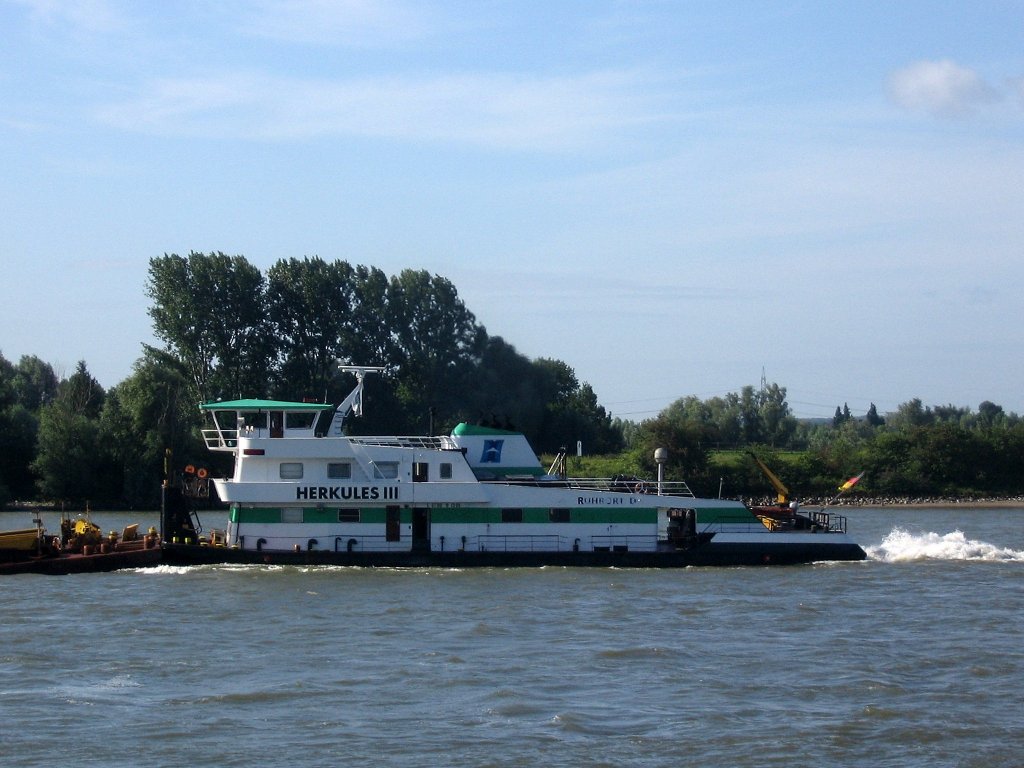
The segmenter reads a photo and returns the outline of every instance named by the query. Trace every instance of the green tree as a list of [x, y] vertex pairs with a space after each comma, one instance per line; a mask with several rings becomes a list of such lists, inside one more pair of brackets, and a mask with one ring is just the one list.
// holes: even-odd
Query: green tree
[[787, 390], [774, 382], [761, 388], [758, 399], [758, 417], [761, 423], [761, 431], [762, 437], [769, 445], [782, 447], [789, 445], [796, 430], [796, 421], [786, 400]]
[[739, 408], [740, 432], [743, 443], [747, 445], [766, 442], [762, 423], [760, 417], [760, 403], [753, 386], [748, 385], [743, 387], [739, 395]]
[[540, 368], [500, 337], [493, 336], [486, 339], [477, 365], [466, 391], [467, 399], [462, 417], [466, 420], [506, 424], [524, 432], [537, 450], [541, 450], [539, 439], [544, 428], [547, 412], [545, 399], [548, 395], [545, 386], [546, 380]]
[[742, 415], [740, 399], [736, 393], [729, 393], [723, 397], [715, 397], [705, 401], [710, 412], [711, 423], [715, 426], [714, 439], [721, 446], [737, 446], [743, 443]]
[[865, 420], [871, 427], [878, 427], [884, 425], [885, 421], [878, 413], [875, 404], [872, 402], [866, 414]]
[[13, 372], [12, 384], [17, 401], [32, 413], [37, 412], [42, 405], [52, 400], [56, 395], [59, 384], [59, 380], [51, 365], [34, 356], [26, 356], [21, 357]]
[[935, 417], [930, 407], [926, 408], [920, 398], [915, 398], [899, 405], [895, 413], [888, 420], [889, 426], [896, 429], [926, 426], [934, 423]]
[[[199, 412], [192, 397], [187, 375], [178, 362], [166, 355], [151, 351], [136, 363], [130, 376], [109, 391], [100, 420], [100, 437], [107, 449], [117, 479], [116, 496], [129, 506], [154, 508], [159, 502], [159, 489], [163, 479], [165, 450], [170, 450], [175, 467], [191, 464], [205, 465], [214, 460], [198, 438]], [[222, 472], [230, 472], [230, 466], [217, 467]]]
[[852, 417], [852, 413], [847, 403], [845, 403], [841, 409], [837, 406], [832, 422], [833, 427], [837, 428], [851, 421]]
[[102, 490], [104, 460], [99, 439], [98, 417], [106, 393], [89, 373], [84, 361], [80, 361], [74, 374], [60, 384], [56, 398], [41, 408], [38, 437], [38, 453], [32, 466], [38, 476], [39, 489], [44, 498], [51, 500], [81, 502], [96, 498], [96, 494]]
[[425, 420], [430, 407], [443, 418], [449, 418], [460, 410], [460, 404], [486, 340], [486, 333], [458, 296], [454, 285], [446, 279], [421, 270], [405, 270], [390, 280], [387, 293], [386, 322], [391, 331], [393, 343], [389, 363], [394, 370], [401, 371], [396, 392], [409, 418], [421, 422]]
[[664, 448], [668, 451], [668, 457], [664, 467], [666, 480], [685, 480], [696, 492], [711, 493], [711, 479], [709, 473], [709, 455], [705, 445], [705, 435], [702, 427], [692, 422], [677, 421], [664, 413], [653, 419], [646, 420], [640, 424], [633, 451], [633, 459], [647, 475], [654, 476], [658, 470], [654, 455], [655, 449]]
[[621, 450], [623, 443], [622, 434], [613, 428], [611, 417], [598, 402], [596, 395], [588, 382], [580, 383], [573, 369], [563, 361], [545, 358], [534, 361], [534, 368], [540, 376], [542, 400], [545, 404], [544, 419], [539, 432], [535, 437], [538, 449], [543, 452], [555, 452], [563, 447], [573, 450], [579, 441], [588, 454], [603, 454]]
[[243, 395], [259, 396], [266, 394], [273, 353], [265, 312], [265, 283], [262, 273], [242, 257], [216, 253], [206, 254], [191, 252], [187, 258], [172, 254], [150, 260], [146, 292], [153, 302], [149, 310], [155, 334], [182, 363], [189, 374], [197, 401]]
[[339, 362], [345, 361], [353, 345], [350, 336], [353, 329], [351, 323], [356, 305], [354, 271], [345, 261], [328, 263], [318, 258], [301, 260], [293, 259], [279, 261], [269, 269], [267, 280], [267, 305], [269, 320], [277, 346], [278, 365], [276, 390], [280, 397], [325, 396], [336, 377]]
[[41, 405], [51, 401], [56, 395], [58, 382], [51, 366], [34, 356], [22, 356], [16, 366], [0, 356], [0, 465], [0, 507], [11, 498], [27, 499], [35, 496], [36, 477], [31, 465], [35, 458], [38, 427], [38, 415]]

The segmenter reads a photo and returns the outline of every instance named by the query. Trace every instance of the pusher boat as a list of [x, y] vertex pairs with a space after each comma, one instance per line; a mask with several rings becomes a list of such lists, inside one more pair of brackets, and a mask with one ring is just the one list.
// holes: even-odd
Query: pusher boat
[[[668, 567], [791, 564], [831, 560], [863, 560], [866, 552], [847, 535], [845, 517], [823, 511], [810, 514], [800, 527], [767, 526], [740, 501], [696, 497], [684, 482], [571, 478], [566, 475], [564, 454], [546, 472], [522, 432], [461, 422], [445, 436], [352, 436], [345, 433], [345, 419], [362, 413], [363, 378], [381, 368], [346, 366], [356, 377], [356, 387], [336, 409], [332, 404], [260, 400], [235, 400], [200, 405], [213, 424], [203, 432], [208, 449], [234, 455], [233, 475], [220, 478], [189, 476], [184, 483], [165, 481], [163, 492], [163, 561], [168, 564], [235, 563], [318, 564], [403, 567], [542, 566]], [[195, 509], [194, 497], [208, 495], [210, 482], [229, 510], [225, 527], [204, 532]]]

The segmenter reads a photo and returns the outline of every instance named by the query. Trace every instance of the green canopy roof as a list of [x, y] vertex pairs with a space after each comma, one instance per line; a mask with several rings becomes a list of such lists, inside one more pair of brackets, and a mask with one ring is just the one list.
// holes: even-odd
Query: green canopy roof
[[326, 403], [317, 403], [295, 402], [255, 399], [243, 399], [239, 400], [215, 402], [199, 404], [202, 410], [227, 411], [318, 411], [335, 408], [334, 404]]

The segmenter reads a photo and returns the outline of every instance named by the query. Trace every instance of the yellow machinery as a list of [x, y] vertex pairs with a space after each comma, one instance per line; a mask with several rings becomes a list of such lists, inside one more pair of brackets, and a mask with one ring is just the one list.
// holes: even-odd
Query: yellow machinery
[[777, 501], [780, 506], [786, 506], [790, 500], [790, 491], [785, 485], [764, 463], [756, 454], [751, 451], [747, 451], [768, 479], [774, 488], [777, 494]]

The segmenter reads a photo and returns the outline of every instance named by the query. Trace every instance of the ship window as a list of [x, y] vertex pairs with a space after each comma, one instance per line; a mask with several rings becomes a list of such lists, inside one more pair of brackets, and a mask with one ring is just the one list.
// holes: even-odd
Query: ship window
[[452, 463], [445, 462], [440, 464], [439, 471], [439, 475], [441, 479], [447, 480], [452, 478], [453, 474], [452, 467]]
[[396, 479], [398, 475], [399, 462], [373, 462], [374, 472], [374, 479]]
[[309, 429], [313, 426], [317, 413], [315, 412], [286, 412], [286, 427], [289, 429]]
[[251, 432], [257, 429], [265, 429], [267, 425], [267, 414], [264, 412], [243, 412], [238, 415], [239, 427], [244, 427], [246, 431]]
[[280, 479], [301, 479], [303, 476], [303, 464], [300, 462], [282, 462], [280, 465]]
[[360, 509], [338, 509], [338, 522], [347, 523], [356, 523], [360, 522]]
[[519, 523], [523, 522], [523, 510], [520, 508], [503, 508], [501, 511], [501, 521], [504, 523]]
[[549, 514], [549, 518], [550, 522], [561, 523], [566, 523], [570, 522], [570, 510], [567, 508], [551, 508]]
[[333, 479], [351, 479], [352, 475], [352, 468], [350, 462], [330, 462], [328, 465], [327, 477]]
[[284, 523], [303, 523], [303, 510], [300, 508], [283, 508], [281, 511], [281, 521]]
[[427, 482], [429, 479], [429, 464], [425, 462], [414, 462], [413, 467], [413, 482]]

